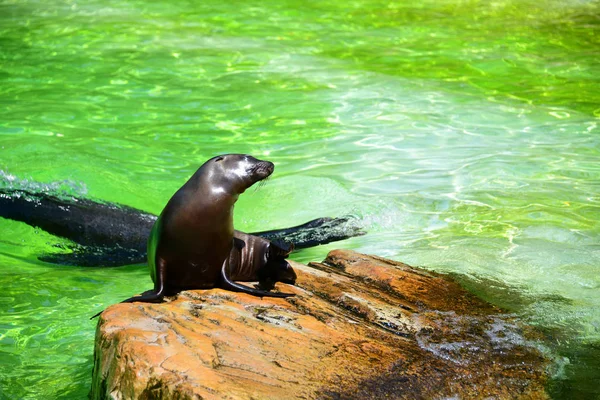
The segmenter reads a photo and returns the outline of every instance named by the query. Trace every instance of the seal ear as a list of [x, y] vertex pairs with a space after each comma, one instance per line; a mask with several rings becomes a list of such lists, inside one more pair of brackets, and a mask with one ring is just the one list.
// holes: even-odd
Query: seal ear
[[294, 249], [294, 245], [292, 243], [288, 243], [281, 241], [271, 241], [269, 245], [268, 259], [271, 260], [278, 259], [282, 259], [288, 257]]

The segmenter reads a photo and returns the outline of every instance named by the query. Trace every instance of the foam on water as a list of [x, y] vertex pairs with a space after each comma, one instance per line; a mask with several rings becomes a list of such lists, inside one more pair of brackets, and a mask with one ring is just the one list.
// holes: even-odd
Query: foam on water
[[16, 189], [31, 193], [44, 193], [54, 195], [58, 197], [69, 196], [77, 196], [84, 197], [87, 193], [87, 188], [85, 182], [77, 182], [69, 179], [51, 182], [48, 183], [38, 182], [31, 179], [21, 179], [12, 174], [0, 169], [0, 189]]

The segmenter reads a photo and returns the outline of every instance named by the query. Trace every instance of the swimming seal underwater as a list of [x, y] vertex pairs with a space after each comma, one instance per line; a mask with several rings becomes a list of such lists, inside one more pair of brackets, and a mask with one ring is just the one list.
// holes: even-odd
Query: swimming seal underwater
[[234, 205], [240, 194], [257, 182], [266, 179], [275, 169], [271, 162], [258, 160], [252, 156], [240, 154], [228, 154], [212, 158], [203, 164], [196, 172], [171, 198], [154, 224], [148, 242], [148, 263], [154, 286], [152, 291], [127, 299], [122, 302], [161, 302], [164, 296], [173, 295], [187, 289], [201, 289], [219, 287], [262, 297], [288, 297], [294, 294], [274, 293], [237, 284], [233, 280], [260, 280], [259, 286], [270, 289], [276, 280], [283, 280], [289, 283], [295, 283], [295, 274], [284, 258], [291, 252], [292, 247], [286, 249], [265, 239], [234, 231], [233, 220]]
[[[57, 236], [70, 240], [71, 244], [63, 244], [61, 248], [66, 247], [69, 252], [44, 254], [37, 257], [43, 261], [57, 264], [96, 267], [108, 267], [146, 263], [147, 244], [151, 229], [157, 219], [156, 215], [125, 205], [100, 201], [45, 189], [52, 184], [33, 183], [35, 189], [21, 185], [17, 180], [15, 187], [0, 187], [0, 217], [23, 222]], [[319, 218], [294, 227], [250, 233], [277, 242], [292, 243], [296, 250], [345, 239], [364, 234], [350, 217], [341, 218]]]

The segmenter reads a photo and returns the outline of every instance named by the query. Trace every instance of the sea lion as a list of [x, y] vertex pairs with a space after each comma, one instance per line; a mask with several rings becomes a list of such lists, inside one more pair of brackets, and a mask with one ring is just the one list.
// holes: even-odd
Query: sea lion
[[[237, 277], [258, 276], [259, 271], [276, 271], [282, 258], [272, 257], [281, 253], [265, 239], [259, 240], [244, 234], [234, 241], [233, 208], [240, 194], [257, 182], [266, 179], [275, 169], [271, 162], [258, 160], [252, 156], [240, 154], [228, 154], [212, 158], [203, 164], [196, 172], [171, 198], [152, 228], [148, 244], [148, 262], [154, 286], [154, 291], [127, 299], [122, 302], [161, 302], [166, 295], [173, 295], [183, 290], [221, 287], [246, 292], [252, 295], [270, 297], [288, 297], [294, 294], [274, 293], [250, 288], [233, 282]], [[266, 272], [270, 280], [277, 276]]]

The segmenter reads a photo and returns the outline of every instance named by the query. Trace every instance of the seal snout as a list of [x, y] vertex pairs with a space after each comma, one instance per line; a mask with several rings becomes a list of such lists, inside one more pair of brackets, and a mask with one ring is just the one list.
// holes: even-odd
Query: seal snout
[[274, 170], [274, 164], [268, 161], [260, 161], [252, 167], [253, 173], [257, 180], [261, 180], [266, 178], [272, 174]]

